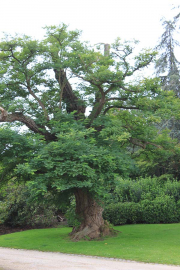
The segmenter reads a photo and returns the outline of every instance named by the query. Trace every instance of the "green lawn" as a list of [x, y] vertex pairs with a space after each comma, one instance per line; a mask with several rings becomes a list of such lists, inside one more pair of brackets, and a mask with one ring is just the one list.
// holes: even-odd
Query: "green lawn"
[[70, 242], [68, 235], [72, 228], [60, 228], [31, 230], [0, 236], [0, 247], [7, 247], [23, 249], [29, 249], [45, 251], [60, 252], [66, 253], [91, 255], [107, 257], [111, 257], [132, 260], [146, 262], [168, 264], [180, 265], [180, 224], [159, 224], [151, 225], [128, 225], [115, 227], [115, 229], [121, 231], [116, 237], [110, 238], [106, 238], [102, 241], [88, 241]]

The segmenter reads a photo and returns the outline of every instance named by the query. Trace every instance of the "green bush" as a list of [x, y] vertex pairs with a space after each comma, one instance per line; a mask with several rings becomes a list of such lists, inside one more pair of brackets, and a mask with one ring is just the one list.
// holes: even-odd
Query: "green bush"
[[18, 225], [25, 224], [27, 220], [27, 216], [31, 215], [31, 211], [27, 211], [27, 212], [25, 216], [21, 216], [21, 214], [26, 204], [26, 202], [28, 197], [27, 190], [28, 189], [23, 186], [16, 186], [11, 183], [7, 186], [6, 191], [5, 189], [0, 193], [4, 195], [2, 197], [1, 195], [0, 210], [0, 218], [2, 222], [6, 225], [14, 226]]
[[164, 187], [164, 192], [165, 194], [170, 196], [173, 197], [176, 202], [180, 200], [180, 182], [176, 181], [177, 180], [172, 181], [168, 180], [169, 181], [165, 182]]
[[[180, 181], [164, 179], [155, 177], [153, 178], [148, 177], [146, 178], [140, 178], [136, 180], [118, 178], [115, 188], [110, 187], [110, 192], [105, 194], [106, 199], [105, 208], [103, 215], [106, 220], [115, 225], [141, 223], [165, 223], [180, 222]], [[42, 201], [34, 201], [30, 200], [31, 194], [27, 187], [22, 185], [17, 186], [11, 182], [6, 188], [0, 192], [0, 223], [4, 223], [13, 226], [22, 226], [27, 225], [37, 227], [49, 227], [57, 224], [56, 212], [57, 208], [51, 201], [51, 195], [47, 194], [44, 196]], [[70, 201], [70, 205], [68, 209], [66, 208], [63, 213], [66, 211], [66, 218], [69, 226], [78, 226], [79, 222], [75, 213], [75, 199], [73, 196]]]
[[151, 201], [147, 199], [140, 202], [141, 203], [127, 202], [107, 205], [103, 213], [104, 218], [114, 225], [130, 224], [141, 223], [174, 223], [180, 221], [180, 201], [176, 204], [174, 199], [167, 195], [165, 196], [158, 197]]
[[3, 224], [5, 221], [6, 215], [7, 217], [7, 211], [8, 213], [6, 205], [3, 201], [0, 201], [0, 224]]
[[130, 202], [120, 203], [122, 202], [115, 204], [111, 204], [106, 207], [103, 213], [103, 217], [107, 220], [114, 225], [132, 224], [139, 223], [140, 223], [142, 219], [142, 215], [141, 206], [139, 203]]
[[171, 197], [167, 195], [160, 197], [158, 197], [154, 200], [153, 201], [145, 200], [141, 202], [142, 210], [142, 223], [170, 223], [179, 222], [180, 220], [179, 211], [174, 199]]
[[128, 202], [133, 202], [137, 203], [141, 201], [142, 200], [147, 199], [152, 201], [154, 199], [158, 196], [164, 194], [164, 184], [155, 177], [155, 178], [148, 177], [146, 178], [140, 178], [135, 180], [118, 178], [116, 183], [116, 187], [112, 190], [109, 193], [109, 197], [107, 197], [107, 203]]
[[48, 195], [44, 198], [44, 202], [32, 201], [30, 197], [30, 192], [26, 186], [22, 185], [17, 186], [12, 183], [7, 186], [6, 190], [3, 190], [0, 203], [0, 223], [4, 223], [6, 225], [14, 227], [19, 226], [43, 227], [49, 227], [58, 224], [57, 218], [55, 214], [57, 209], [54, 205], [50, 204], [48, 206]]
[[162, 177], [156, 178], [158, 177], [150, 178], [152, 177], [148, 177], [144, 178], [140, 178], [135, 180], [118, 178], [115, 187], [110, 189], [109, 194], [109, 198], [107, 195], [107, 203], [122, 202], [136, 202], [136, 203], [146, 199], [151, 200], [151, 201], [160, 196], [167, 195], [174, 197], [174, 198], [176, 202], [180, 199], [180, 183], [176, 180], [162, 179]]

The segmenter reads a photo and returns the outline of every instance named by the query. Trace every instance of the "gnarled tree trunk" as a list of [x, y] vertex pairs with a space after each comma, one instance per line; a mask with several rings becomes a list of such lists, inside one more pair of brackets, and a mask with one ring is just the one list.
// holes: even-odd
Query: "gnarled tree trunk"
[[81, 224], [79, 228], [73, 228], [73, 230], [71, 234], [72, 240], [89, 239], [94, 239], [99, 238], [102, 236], [113, 234], [113, 231], [109, 226], [108, 222], [104, 220], [102, 216], [103, 208], [93, 199], [91, 195], [87, 190], [83, 189], [76, 189], [75, 193], [76, 203], [76, 213], [79, 217], [81, 221]]

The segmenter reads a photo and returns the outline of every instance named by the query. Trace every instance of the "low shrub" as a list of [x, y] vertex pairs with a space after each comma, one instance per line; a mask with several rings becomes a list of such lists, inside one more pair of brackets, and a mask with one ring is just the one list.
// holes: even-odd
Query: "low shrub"
[[179, 211], [176, 203], [175, 202], [174, 198], [171, 197], [167, 195], [159, 197], [158, 197], [153, 200], [154, 201], [145, 200], [141, 201], [142, 211], [142, 223], [172, 223], [179, 222], [180, 220]]
[[7, 187], [6, 191], [2, 192], [5, 194], [1, 196], [0, 207], [0, 223], [10, 226], [14, 227], [19, 226], [42, 227], [48, 227], [53, 226], [58, 224], [57, 216], [56, 214], [57, 208], [52, 204], [48, 204], [48, 200], [47, 195], [43, 202], [34, 201], [30, 200], [30, 193], [27, 187], [23, 185], [17, 186], [11, 183]]
[[168, 180], [169, 181], [165, 182], [164, 187], [163, 189], [165, 194], [170, 196], [173, 197], [176, 202], [180, 200], [180, 182], [176, 181], [177, 180], [172, 181]]
[[165, 193], [164, 188], [164, 183], [160, 182], [157, 177], [151, 178], [152, 177], [148, 177], [146, 178], [140, 178], [135, 180], [118, 178], [116, 184], [115, 188], [113, 189], [109, 192], [109, 196], [107, 196], [107, 203], [128, 202], [133, 202], [137, 203], [145, 199], [151, 200], [151, 201], [155, 199], [156, 197], [161, 195]]
[[171, 223], [180, 222], [180, 201], [176, 204], [174, 199], [167, 195], [166, 196], [162, 196], [155, 198], [152, 202], [146, 199], [138, 203], [132, 202], [126, 202], [122, 203], [122, 202], [115, 204], [111, 204], [106, 207], [103, 213], [104, 218], [114, 225], [130, 224], [141, 223]]
[[106, 207], [103, 213], [103, 217], [107, 220], [114, 225], [132, 224], [139, 223], [141, 222], [142, 218], [142, 214], [141, 205], [138, 203], [131, 202], [127, 202], [123, 203], [122, 202], [115, 204], [111, 204]]

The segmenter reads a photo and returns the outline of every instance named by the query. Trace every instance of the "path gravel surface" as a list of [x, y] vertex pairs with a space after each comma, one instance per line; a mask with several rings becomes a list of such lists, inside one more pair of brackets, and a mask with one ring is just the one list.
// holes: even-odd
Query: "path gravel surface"
[[0, 270], [62, 270], [98, 270], [180, 270], [180, 266], [171, 266], [156, 264], [150, 264], [134, 262], [130, 261], [118, 260], [114, 259], [90, 257], [86, 256], [71, 255], [59, 253], [22, 250], [11, 249], [5, 248], [0, 248]]

